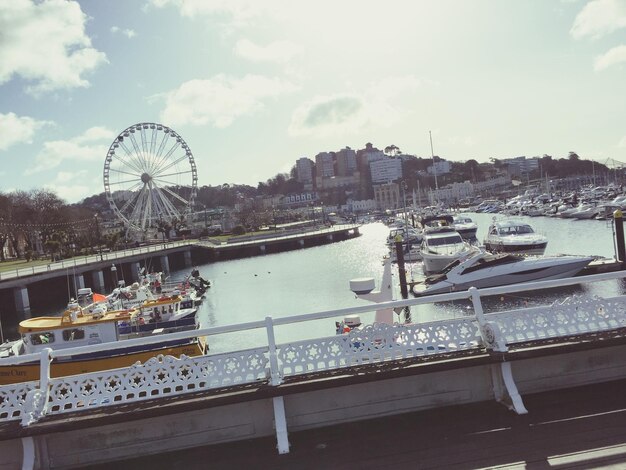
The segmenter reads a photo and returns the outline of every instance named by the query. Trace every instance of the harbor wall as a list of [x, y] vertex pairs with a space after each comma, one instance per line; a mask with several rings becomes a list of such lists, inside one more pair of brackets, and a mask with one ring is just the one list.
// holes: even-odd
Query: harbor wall
[[[165, 406], [159, 416], [137, 419], [132, 416], [132, 406], [124, 411], [129, 416], [124, 422], [77, 427], [68, 431], [34, 434], [39, 469], [52, 469], [85, 466], [188, 448], [275, 435], [272, 398], [244, 399], [240, 402], [226, 405], [206, 406], [183, 412], [169, 413]], [[283, 389], [288, 432], [292, 432], [355, 421], [447, 406], [494, 400], [493, 378], [501, 363], [493, 360], [490, 364], [466, 367], [471, 358], [442, 361], [443, 370], [424, 372], [415, 367], [414, 375], [336, 386], [330, 378], [322, 385], [318, 384], [309, 391], [290, 393], [288, 386]], [[585, 350], [514, 360], [512, 364], [513, 377], [523, 398], [527, 394], [626, 378], [626, 345], [605, 347], [597, 343]], [[0, 469], [21, 468], [21, 439], [0, 442]]]

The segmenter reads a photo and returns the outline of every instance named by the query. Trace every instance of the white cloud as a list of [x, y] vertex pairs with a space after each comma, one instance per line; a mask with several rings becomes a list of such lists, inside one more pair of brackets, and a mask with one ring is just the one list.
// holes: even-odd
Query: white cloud
[[624, 136], [620, 141], [618, 144], [618, 147], [621, 148], [626, 148], [626, 136]]
[[284, 63], [289, 62], [295, 56], [301, 53], [301, 48], [295, 44], [288, 41], [276, 41], [264, 46], [260, 46], [246, 39], [238, 40], [235, 46], [235, 53], [240, 56], [246, 59], [257, 62], [271, 62]]
[[[74, 172], [60, 171], [52, 181], [44, 185], [44, 189], [53, 191], [61, 198], [71, 203], [77, 202], [100, 191], [94, 190], [94, 185], [83, 184], [89, 179], [89, 173], [86, 169]], [[102, 181], [97, 182], [101, 184]]]
[[622, 28], [626, 27], [626, 1], [622, 0], [592, 0], [584, 6], [577, 16], [571, 29], [570, 34], [577, 39], [588, 37], [596, 39]]
[[611, 49], [605, 53], [597, 57], [594, 62], [594, 68], [596, 71], [600, 71], [612, 66], [622, 63], [626, 62], [626, 45], [621, 45]]
[[0, 151], [5, 150], [14, 145], [20, 143], [31, 143], [36, 130], [47, 124], [51, 123], [47, 121], [39, 121], [27, 116], [18, 116], [11, 112], [7, 114], [0, 113]]
[[60, 89], [68, 89], [78, 87], [87, 87], [90, 83], [82, 76], [108, 61], [104, 53], [92, 47], [90, 39], [85, 33], [85, 24], [87, 17], [81, 10], [80, 6], [76, 1], [54, 0], [35, 2], [31, 0], [13, 0], [0, 3], [0, 29], [2, 37], [0, 44], [0, 85], [17, 75], [34, 84], [26, 88], [27, 92], [34, 94]]
[[211, 124], [219, 128], [224, 128], [230, 126], [234, 120], [242, 116], [249, 115], [265, 107], [263, 99], [272, 98], [295, 91], [297, 87], [289, 82], [279, 79], [253, 75], [248, 75], [240, 79], [219, 75], [209, 79], [202, 80], [198, 79], [185, 82], [176, 89], [165, 94], [166, 100], [165, 108], [161, 114], [161, 121], [170, 125], [200, 125]]
[[227, 15], [233, 24], [245, 24], [266, 10], [265, 2], [260, 2], [257, 0], [240, 0], [236, 1], [226, 0], [151, 0], [150, 4], [155, 7], [160, 8], [171, 6], [178, 8], [182, 16], [193, 18], [198, 16]]
[[36, 157], [34, 165], [27, 169], [25, 175], [31, 175], [36, 173], [53, 169], [57, 167], [63, 162], [67, 160], [72, 160], [76, 164], [84, 162], [104, 161], [107, 152], [111, 142], [115, 136], [113, 132], [102, 127], [92, 127], [80, 135], [68, 140], [61, 140], [45, 142], [43, 148]]
[[136, 36], [136, 32], [134, 30], [130, 29], [122, 29], [116, 26], [111, 26], [110, 30], [112, 34], [116, 34], [119, 33], [124, 35], [128, 38], [131, 39]]
[[352, 133], [371, 127], [389, 127], [400, 121], [410, 112], [404, 105], [410, 95], [414, 93], [420, 85], [419, 81], [413, 77], [389, 77], [371, 85], [361, 93], [346, 93], [327, 96], [318, 96], [304, 103], [294, 111], [289, 129], [289, 133], [294, 136], [309, 135], [325, 136]]

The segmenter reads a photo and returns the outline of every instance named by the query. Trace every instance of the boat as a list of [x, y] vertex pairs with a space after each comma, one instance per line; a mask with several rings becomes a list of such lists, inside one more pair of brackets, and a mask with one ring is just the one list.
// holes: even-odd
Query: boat
[[414, 295], [419, 296], [466, 290], [471, 287], [482, 288], [492, 287], [536, 281], [567, 278], [576, 275], [595, 258], [588, 256], [578, 256], [566, 255], [527, 257], [507, 253], [493, 254], [482, 251], [464, 260], [459, 260], [449, 265], [439, 274], [427, 277], [424, 283], [414, 285], [412, 291]]
[[451, 227], [443, 227], [436, 231], [428, 231], [424, 233], [421, 249], [421, 253], [423, 261], [423, 268], [425, 273], [434, 273], [439, 272], [452, 262], [460, 258], [464, 258], [474, 253], [477, 249], [462, 239], [461, 235]]
[[195, 328], [197, 325], [196, 315], [198, 307], [186, 305], [183, 297], [175, 291], [172, 295], [163, 295], [157, 298], [147, 300], [131, 311], [130, 317], [128, 321], [124, 320], [120, 321], [118, 325], [119, 334], [125, 335], [135, 333], [148, 333], [158, 329], [181, 330]]
[[[421, 249], [419, 245], [413, 245], [412, 244], [403, 246], [403, 256], [404, 262], [413, 263], [422, 260]], [[398, 262], [397, 252], [395, 247], [391, 247], [389, 256], [394, 264]]]
[[495, 253], [503, 252], [506, 253], [514, 253], [532, 255], [542, 255], [545, 251], [548, 241], [546, 237], [540, 234], [535, 233], [530, 225], [521, 221], [510, 219], [499, 221], [493, 221], [488, 230], [488, 234], [484, 240], [485, 250]]
[[423, 235], [421, 231], [413, 227], [405, 226], [391, 229], [387, 238], [387, 245], [393, 245], [396, 241], [400, 240], [404, 243], [413, 244], [417, 244], [421, 243]]
[[455, 230], [460, 234], [463, 239], [468, 240], [472, 240], [476, 239], [477, 228], [477, 224], [469, 217], [465, 215], [454, 215], [452, 224]]
[[[95, 308], [90, 313], [76, 304], [59, 316], [45, 316], [32, 318], [21, 321], [18, 328], [21, 338], [0, 351], [0, 358], [41, 353], [44, 348], [49, 348], [55, 351], [84, 346], [106, 343], [126, 342], [118, 327], [118, 322], [130, 321], [133, 310], [108, 310]], [[59, 377], [127, 367], [139, 361], [143, 362], [157, 355], [180, 356], [199, 356], [209, 349], [203, 337], [187, 339], [168, 340], [167, 336], [168, 330], [162, 329], [151, 334], [163, 335], [163, 341], [152, 345], [130, 345], [124, 348], [63, 356], [51, 362], [51, 377]], [[0, 385], [39, 380], [40, 360], [20, 364], [12, 364], [0, 365]]]

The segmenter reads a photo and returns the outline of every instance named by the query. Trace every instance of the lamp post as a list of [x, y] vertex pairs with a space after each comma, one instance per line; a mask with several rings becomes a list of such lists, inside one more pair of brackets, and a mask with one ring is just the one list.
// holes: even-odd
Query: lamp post
[[203, 204], [204, 211], [204, 215], [205, 231], [207, 234], [208, 236], [208, 232], [207, 215], [207, 209], [205, 205]]
[[118, 282], [117, 269], [115, 265], [113, 264], [112, 263], [111, 270], [112, 276], [114, 284], [113, 288], [114, 288], [118, 287]]
[[101, 262], [102, 260], [103, 262], [103, 257], [101, 249], [100, 230], [98, 215], [99, 214], [95, 214], [94, 216], [96, 227], [96, 237], [97, 237], [96, 241]]

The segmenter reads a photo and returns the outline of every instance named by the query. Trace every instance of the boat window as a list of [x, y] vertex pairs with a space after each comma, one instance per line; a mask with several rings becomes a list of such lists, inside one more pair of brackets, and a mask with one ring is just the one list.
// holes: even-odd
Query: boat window
[[30, 334], [31, 344], [38, 345], [54, 343], [55, 338], [53, 332], [43, 332], [39, 333]]
[[63, 339], [64, 341], [68, 341], [81, 340], [85, 338], [85, 332], [83, 329], [79, 328], [75, 328], [73, 329], [68, 329], [63, 331]]
[[453, 244], [458, 243], [462, 243], [462, 238], [459, 236], [449, 236], [451, 237], [446, 237], [429, 239], [428, 241], [428, 245], [431, 246], [437, 246]]

